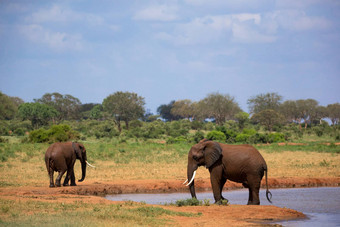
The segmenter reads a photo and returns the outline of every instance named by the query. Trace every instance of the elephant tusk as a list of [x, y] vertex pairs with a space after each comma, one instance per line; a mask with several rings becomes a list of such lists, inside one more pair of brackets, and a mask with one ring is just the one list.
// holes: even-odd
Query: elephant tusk
[[190, 181], [186, 186], [189, 186], [193, 181], [195, 177], [196, 173], [196, 171], [194, 171], [193, 175]]
[[185, 184], [189, 181], [188, 180], [187, 178], [185, 182], [182, 183]]
[[92, 165], [86, 161], [85, 161], [87, 165], [88, 165], [93, 168], [97, 168], [96, 167]]

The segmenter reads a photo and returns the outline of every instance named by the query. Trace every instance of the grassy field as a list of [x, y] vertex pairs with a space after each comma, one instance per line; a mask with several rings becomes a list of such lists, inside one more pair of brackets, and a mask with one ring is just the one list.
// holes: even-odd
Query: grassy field
[[[191, 146], [190, 144], [167, 144], [152, 142], [135, 142], [119, 143], [116, 141], [109, 142], [101, 141], [93, 141], [91, 142], [84, 142], [87, 152], [88, 161], [96, 166], [97, 169], [87, 168], [87, 179], [102, 181], [110, 181], [122, 179], [128, 180], [139, 179], [184, 179], [186, 176], [187, 154]], [[292, 177], [296, 176], [303, 177], [340, 177], [340, 146], [322, 144], [314, 142], [304, 145], [289, 145], [281, 146], [277, 145], [257, 146], [257, 147], [266, 160], [269, 170], [269, 177]], [[0, 186], [41, 186], [49, 183], [48, 177], [44, 161], [44, 154], [49, 144], [19, 144], [21, 143], [12, 143], [0, 144]], [[208, 171], [203, 167], [198, 170], [197, 178], [209, 178]], [[76, 161], [75, 170], [76, 177], [80, 178], [81, 174], [80, 161]]]
[[[0, 198], [0, 226], [39, 226], [43, 225], [52, 226], [66, 226], [73, 225], [76, 221], [78, 226], [90, 225], [109, 226], [116, 226], [120, 225], [129, 226], [147, 225], [154, 226], [169, 224], [168, 216], [187, 216], [200, 214], [181, 213], [170, 211], [162, 208], [128, 202], [120, 204], [90, 204], [85, 202], [77, 201], [71, 203], [55, 202], [45, 202], [41, 201]], [[117, 180], [152, 179], [186, 179], [187, 154], [191, 146], [190, 144], [165, 144], [161, 141], [145, 142], [130, 141], [123, 143], [114, 140], [110, 141], [83, 141], [87, 151], [88, 161], [98, 168], [87, 168], [87, 175], [85, 181], [97, 182], [108, 182]], [[323, 144], [316, 141], [305, 141], [306, 145], [289, 145], [281, 146], [277, 145], [257, 146], [267, 163], [269, 170], [269, 177], [340, 177], [340, 146]], [[49, 186], [49, 180], [44, 161], [44, 154], [49, 144], [21, 144], [14, 138], [8, 143], [0, 143], [0, 188], [36, 186]], [[199, 167], [197, 178], [209, 178], [208, 170]], [[75, 167], [76, 178], [80, 178], [82, 172], [78, 160]]]

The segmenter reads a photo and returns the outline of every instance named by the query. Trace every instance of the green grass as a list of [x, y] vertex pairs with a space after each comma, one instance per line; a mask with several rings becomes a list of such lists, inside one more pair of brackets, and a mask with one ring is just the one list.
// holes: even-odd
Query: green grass
[[99, 142], [95, 143], [91, 143], [83, 142], [87, 150], [89, 161], [100, 160], [104, 161], [107, 160], [115, 160], [116, 163], [121, 164], [127, 164], [131, 162], [156, 163], [155, 162], [165, 161], [168, 163], [174, 163], [180, 158], [186, 156], [189, 150], [191, 145], [187, 144], [162, 144], [147, 142], [138, 142], [116, 143]]
[[319, 142], [309, 142], [303, 145], [291, 145], [287, 144], [283, 146], [277, 145], [279, 144], [274, 144], [259, 146], [254, 146], [258, 149], [263, 150], [269, 153], [275, 152], [292, 151], [300, 151], [313, 152], [326, 153], [330, 153], [339, 154], [340, 152], [340, 147], [339, 145], [329, 144], [331, 145], [322, 144]]
[[77, 201], [73, 203], [54, 203], [34, 201], [16, 201], [0, 199], [0, 225], [3, 226], [119, 226], [123, 225], [134, 226], [156, 226], [168, 224], [170, 221], [165, 217], [170, 216], [177, 216], [194, 217], [200, 215], [195, 213], [177, 212], [168, 210], [158, 207], [147, 206], [143, 204], [134, 203], [118, 204], [112, 204], [108, 205], [102, 204], [89, 204]]

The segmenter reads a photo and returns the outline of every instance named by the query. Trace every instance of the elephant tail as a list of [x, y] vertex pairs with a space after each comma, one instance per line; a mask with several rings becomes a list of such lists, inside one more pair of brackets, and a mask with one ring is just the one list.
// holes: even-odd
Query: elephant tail
[[272, 203], [271, 198], [272, 200], [272, 193], [269, 191], [268, 186], [268, 180], [267, 173], [268, 171], [266, 167], [264, 170], [265, 171], [266, 185], [266, 197], [269, 202]]

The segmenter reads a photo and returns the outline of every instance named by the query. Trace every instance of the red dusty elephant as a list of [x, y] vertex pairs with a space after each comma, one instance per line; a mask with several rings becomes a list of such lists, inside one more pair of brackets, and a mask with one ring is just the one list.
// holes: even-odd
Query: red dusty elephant
[[[45, 154], [45, 160], [46, 166], [50, 179], [50, 187], [61, 187], [61, 179], [64, 173], [67, 171], [67, 174], [64, 181], [63, 186], [67, 186], [70, 179], [71, 181], [71, 186], [76, 186], [75, 179], [74, 170], [74, 166], [76, 159], [79, 159], [81, 163], [82, 173], [82, 178], [78, 181], [80, 182], [84, 180], [86, 175], [86, 164], [91, 165], [87, 161], [86, 150], [83, 144], [79, 143], [70, 142], [60, 143], [59, 142], [51, 145], [47, 150]], [[54, 171], [59, 173], [56, 179], [55, 185], [53, 179]]]
[[267, 166], [265, 161], [259, 152], [252, 145], [228, 145], [204, 139], [190, 149], [188, 156], [187, 176], [190, 180], [188, 184], [192, 197], [196, 198], [194, 183], [194, 179], [198, 166], [204, 166], [209, 169], [211, 183], [215, 201], [217, 203], [224, 199], [222, 196], [222, 189], [227, 180], [229, 180], [243, 184], [243, 186], [249, 189], [249, 194], [248, 205], [260, 205], [259, 193], [261, 182], [265, 172], [266, 178], [266, 184], [267, 188], [266, 192], [266, 196], [269, 202], [271, 202], [268, 196], [269, 194], [271, 198], [271, 194], [268, 189], [267, 176]]

